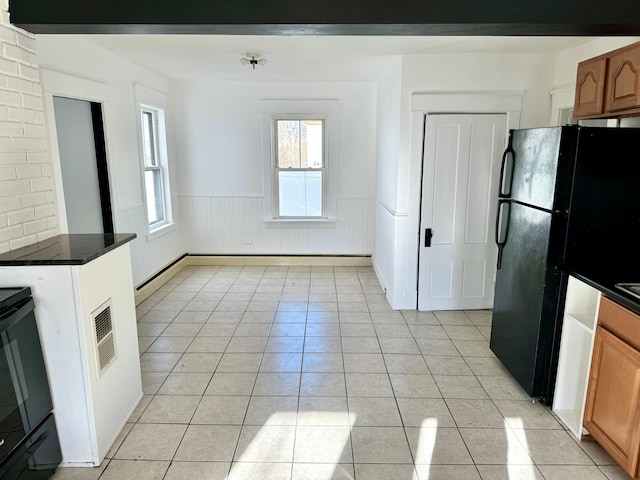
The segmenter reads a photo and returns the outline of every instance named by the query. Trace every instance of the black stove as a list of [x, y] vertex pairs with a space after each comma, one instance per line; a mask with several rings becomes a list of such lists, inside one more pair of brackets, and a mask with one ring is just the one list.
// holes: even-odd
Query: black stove
[[615, 285], [615, 287], [639, 299], [640, 299], [640, 283], [619, 283]]
[[29, 286], [15, 288], [0, 288], [0, 479], [15, 480], [39, 480], [49, 478], [54, 472], [61, 459], [61, 454], [53, 412], [53, 408], [47, 375], [38, 332], [34, 304]]
[[1, 311], [11, 306], [14, 306], [19, 303], [31, 297], [31, 289], [28, 287], [13, 287], [9, 288], [0, 288], [0, 311]]

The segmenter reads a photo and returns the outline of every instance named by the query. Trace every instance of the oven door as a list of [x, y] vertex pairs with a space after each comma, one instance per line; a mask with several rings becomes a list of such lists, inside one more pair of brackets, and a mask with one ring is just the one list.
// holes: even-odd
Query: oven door
[[52, 409], [52, 402], [35, 318], [33, 300], [29, 298], [0, 314], [0, 462]]
[[44, 422], [30, 434], [28, 438], [22, 442], [0, 466], [0, 480], [41, 480], [48, 479], [55, 471], [62, 458], [58, 442], [57, 433], [53, 413]]

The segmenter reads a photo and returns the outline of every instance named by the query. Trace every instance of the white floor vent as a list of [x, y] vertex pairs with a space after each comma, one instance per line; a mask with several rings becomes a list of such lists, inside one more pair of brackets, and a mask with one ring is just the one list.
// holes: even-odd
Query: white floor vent
[[108, 368], [116, 359], [116, 349], [111, 312], [112, 312], [111, 299], [110, 299], [102, 305], [91, 314], [95, 330], [96, 348], [97, 364], [99, 373], [100, 378]]

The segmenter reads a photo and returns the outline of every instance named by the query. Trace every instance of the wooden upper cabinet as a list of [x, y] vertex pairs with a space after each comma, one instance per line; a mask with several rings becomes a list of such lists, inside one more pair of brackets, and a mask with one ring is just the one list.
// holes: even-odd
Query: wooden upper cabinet
[[574, 104], [574, 117], [578, 119], [599, 118], [613, 118], [640, 114], [640, 41], [627, 46], [584, 61], [578, 64], [575, 99]]
[[601, 115], [604, 111], [604, 94], [606, 77], [607, 59], [604, 57], [599, 57], [579, 63], [577, 73], [576, 90], [574, 108], [574, 117], [578, 118], [589, 115]]
[[628, 48], [622, 49], [616, 53], [609, 57], [609, 70], [607, 82], [607, 92], [605, 106], [606, 111], [617, 111], [636, 108], [640, 107], [640, 46], [634, 44]]
[[[634, 478], [639, 477], [640, 435], [640, 351], [619, 337], [618, 333], [624, 338], [630, 332], [629, 328], [640, 325], [640, 317], [603, 297], [596, 331], [583, 425], [605, 450]], [[615, 334], [604, 328], [614, 328]], [[636, 325], [630, 324], [631, 319], [635, 321]]]

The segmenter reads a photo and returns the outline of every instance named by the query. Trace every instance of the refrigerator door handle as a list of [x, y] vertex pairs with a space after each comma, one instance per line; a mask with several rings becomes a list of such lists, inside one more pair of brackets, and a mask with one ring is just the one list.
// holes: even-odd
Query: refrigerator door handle
[[[510, 218], [510, 202], [506, 200], [500, 200], [498, 206], [495, 227], [495, 240], [498, 247], [497, 267], [498, 271], [501, 267], [502, 253], [508, 239], [509, 224]], [[503, 220], [503, 214], [504, 210], [503, 207], [506, 207], [506, 219]]]
[[[511, 198], [511, 194], [513, 181], [513, 170], [515, 163], [515, 152], [512, 147], [512, 136], [510, 132], [509, 138], [509, 142], [507, 147], [503, 154], [502, 158], [499, 181], [499, 198], [503, 199], [507, 199]], [[505, 174], [507, 169], [507, 165], [509, 156], [511, 156], [512, 160], [511, 164], [511, 169], [509, 172], [510, 177], [508, 185], [508, 190], [509, 191], [505, 192]]]

